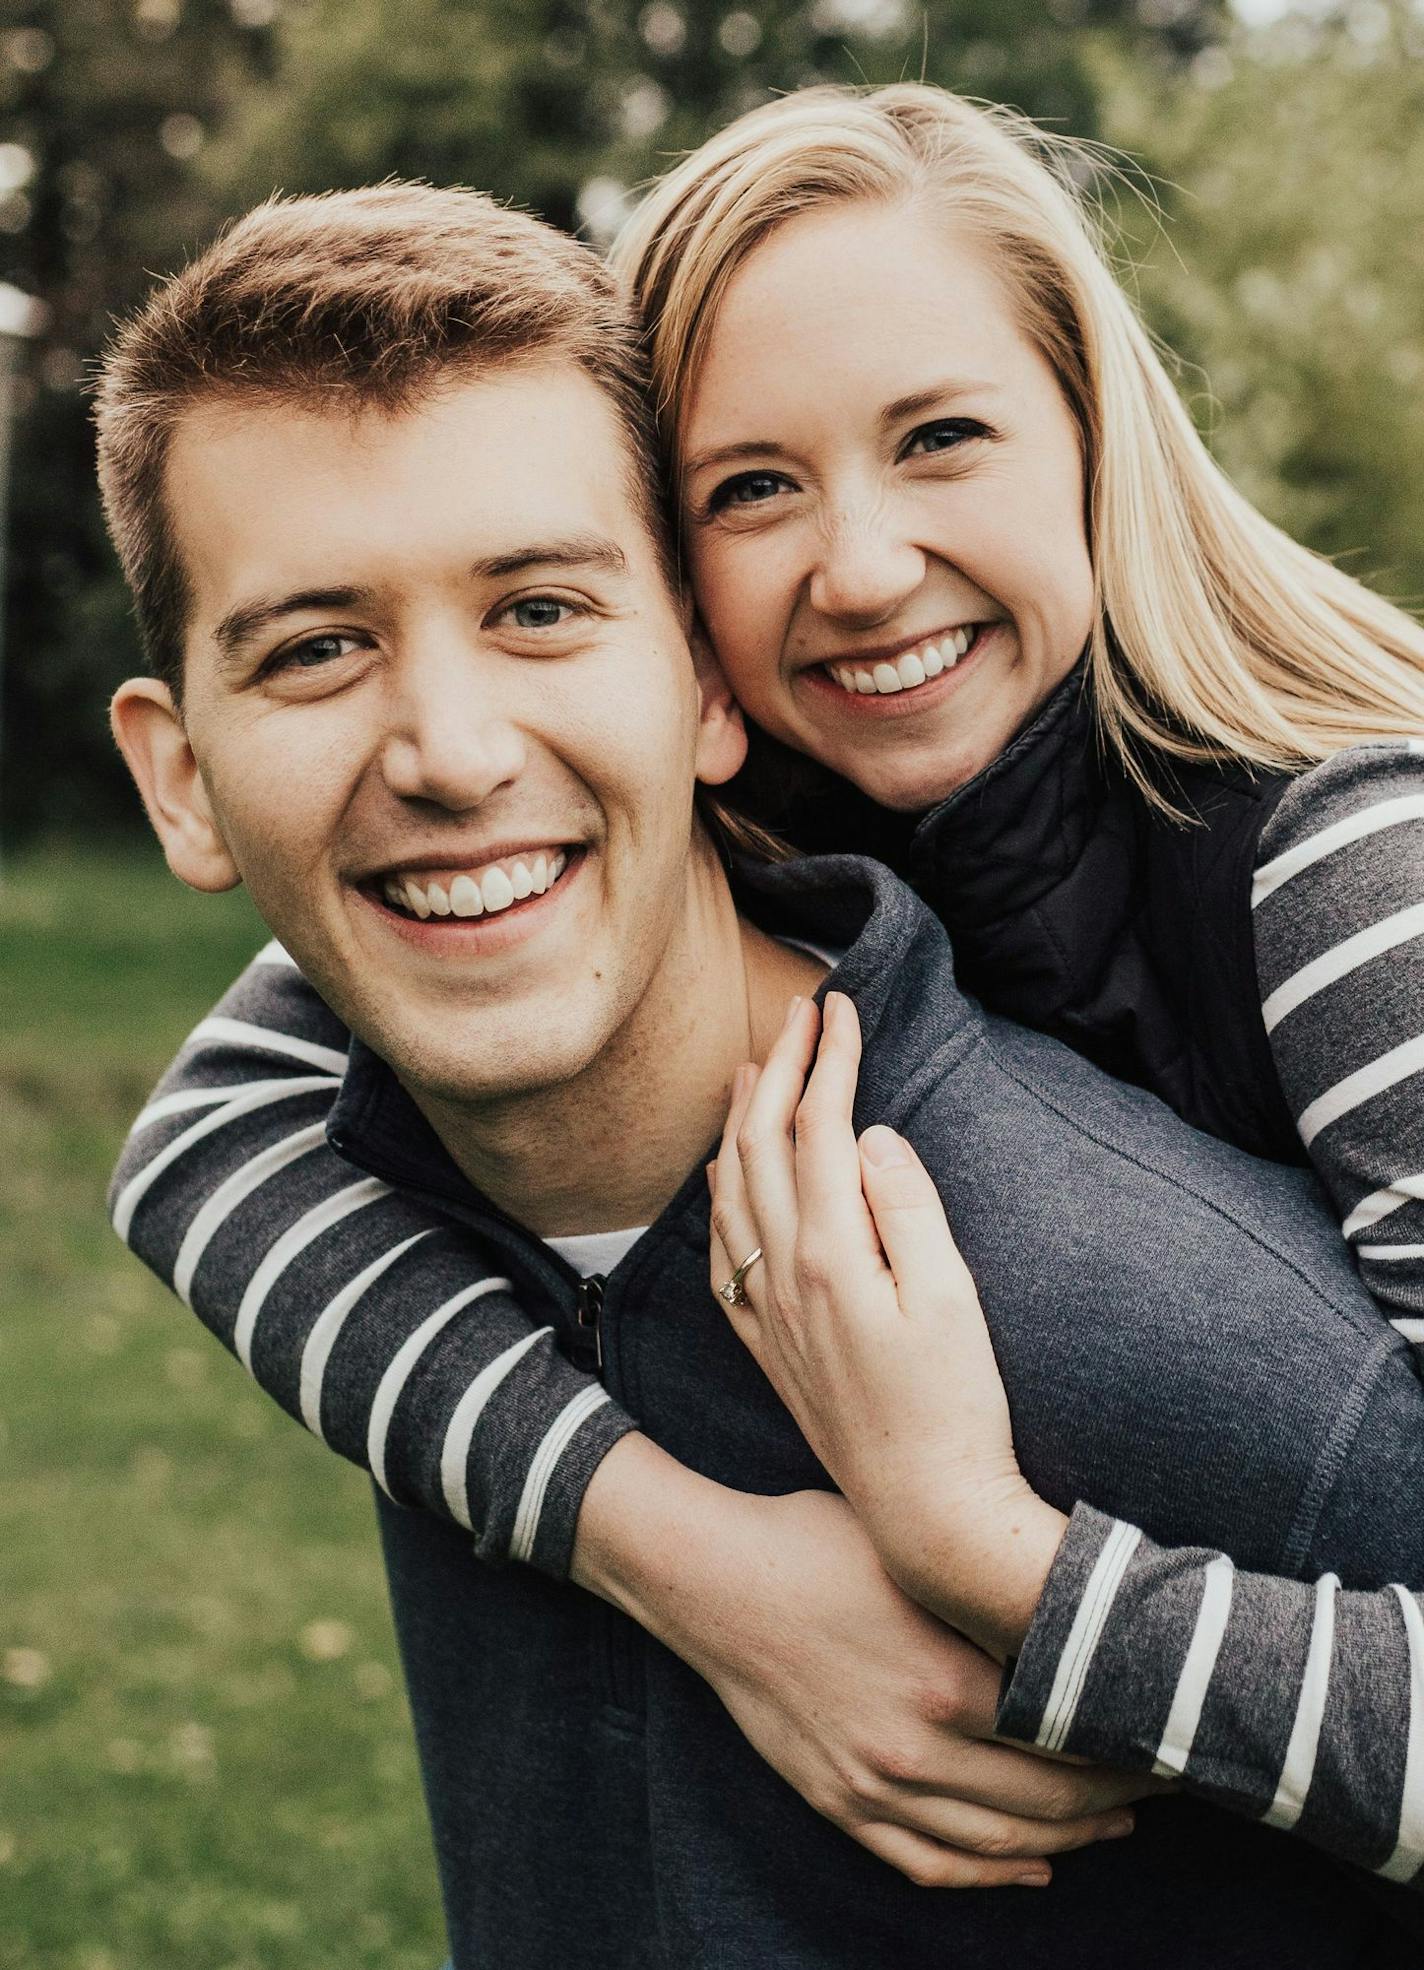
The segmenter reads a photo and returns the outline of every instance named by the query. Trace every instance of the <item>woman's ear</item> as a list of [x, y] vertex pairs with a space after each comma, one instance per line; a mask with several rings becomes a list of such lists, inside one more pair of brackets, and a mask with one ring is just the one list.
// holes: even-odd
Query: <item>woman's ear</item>
[[111, 704], [111, 730], [131, 773], [172, 872], [189, 887], [211, 893], [232, 889], [241, 879], [220, 831], [192, 747], [168, 686], [153, 678], [135, 678], [122, 683]]
[[694, 615], [689, 624], [688, 637], [701, 704], [696, 761], [697, 779], [707, 786], [722, 785], [735, 776], [746, 760], [748, 744], [743, 715], [699, 621]]

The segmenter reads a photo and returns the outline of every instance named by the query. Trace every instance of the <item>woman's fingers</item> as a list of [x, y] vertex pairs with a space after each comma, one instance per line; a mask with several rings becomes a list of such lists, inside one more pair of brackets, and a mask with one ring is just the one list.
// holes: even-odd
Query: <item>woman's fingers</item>
[[[719, 1154], [709, 1171], [709, 1186], [712, 1196], [710, 1254], [710, 1282], [714, 1292], [719, 1292], [739, 1263], [755, 1246], [750, 1237], [751, 1219], [735, 1145], [737, 1130], [752, 1095], [757, 1069], [745, 1064], [734, 1077], [732, 1096]], [[746, 1342], [748, 1337], [743, 1327], [747, 1308], [725, 1307], [739, 1336]]]
[[862, 1188], [895, 1283], [900, 1304], [909, 1313], [919, 1308], [943, 1306], [947, 1293], [955, 1297], [967, 1294], [977, 1306], [977, 1289], [952, 1237], [939, 1193], [911, 1145], [894, 1131], [878, 1123], [865, 1131], [859, 1143]]
[[1051, 1878], [1051, 1870], [1045, 1861], [992, 1858], [969, 1853], [941, 1843], [896, 1824], [869, 1823], [850, 1830], [860, 1843], [919, 1886], [930, 1888], [982, 1888], [1004, 1886], [1047, 1886]]
[[801, 999], [793, 1001], [781, 1030], [758, 1075], [753, 1093], [734, 1131], [729, 1121], [727, 1136], [733, 1140], [750, 1217], [751, 1249], [760, 1245], [770, 1274], [783, 1277], [793, 1258], [799, 1215], [793, 1128], [820, 1026], [820, 1014], [813, 1002]]
[[861, 1173], [853, 1119], [861, 1052], [859, 1021], [853, 1004], [844, 994], [830, 992], [827, 996], [815, 1061], [795, 1116], [796, 1172], [801, 1203], [803, 1233], [808, 1243], [823, 1252], [841, 1239], [858, 1234], [867, 1249], [874, 1249], [873, 1227], [861, 1199]]
[[956, 1730], [946, 1733], [915, 1780], [901, 1780], [886, 1792], [930, 1795], [987, 1808], [997, 1815], [1033, 1823], [1084, 1823], [1108, 1820], [1158, 1787], [1144, 1775], [1085, 1764], [1067, 1765], [992, 1739], [972, 1745]]
[[1032, 1858], [1071, 1851], [1103, 1840], [1127, 1837], [1133, 1830], [1136, 1821], [1128, 1808], [1064, 1819], [1032, 1819], [955, 1798], [929, 1797], [906, 1802], [902, 1811], [897, 1809], [898, 1821], [909, 1830], [977, 1856], [999, 1858]]

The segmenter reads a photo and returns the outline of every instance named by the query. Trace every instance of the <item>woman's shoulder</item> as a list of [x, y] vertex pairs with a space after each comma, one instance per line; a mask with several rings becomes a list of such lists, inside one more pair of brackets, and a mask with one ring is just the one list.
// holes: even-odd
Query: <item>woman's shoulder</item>
[[1257, 880], [1266, 876], [1274, 863], [1315, 843], [1327, 855], [1330, 841], [1340, 844], [1392, 829], [1397, 822], [1424, 820], [1424, 738], [1380, 738], [1341, 749], [1291, 780], [1261, 833]]

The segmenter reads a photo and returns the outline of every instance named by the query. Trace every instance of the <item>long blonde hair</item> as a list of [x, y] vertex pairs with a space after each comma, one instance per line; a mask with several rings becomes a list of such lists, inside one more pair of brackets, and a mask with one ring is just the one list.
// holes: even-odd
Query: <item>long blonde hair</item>
[[679, 479], [679, 408], [689, 402], [723, 294], [740, 264], [782, 222], [834, 201], [910, 202], [950, 219], [984, 245], [1006, 281], [1023, 326], [1053, 368], [1081, 431], [1097, 601], [1088, 659], [1101, 733], [1149, 798], [1168, 808], [1150, 757], [1239, 758], [1265, 768], [1297, 770], [1368, 736], [1424, 734], [1424, 629], [1413, 618], [1280, 531], [1236, 491], [1210, 457], [1144, 327], [1114, 275], [1097, 205], [1083, 187], [1096, 181], [1100, 160], [1091, 148], [1043, 132], [1015, 111], [974, 104], [927, 85], [873, 89], [809, 88], [747, 113], [658, 180], [615, 242], [612, 261], [645, 324], [660, 426], [675, 488]]

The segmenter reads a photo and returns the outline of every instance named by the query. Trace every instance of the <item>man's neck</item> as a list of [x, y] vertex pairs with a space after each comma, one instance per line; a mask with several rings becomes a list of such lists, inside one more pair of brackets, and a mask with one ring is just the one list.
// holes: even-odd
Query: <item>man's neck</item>
[[738, 915], [721, 865], [705, 846], [690, 869], [686, 905], [644, 998], [595, 1059], [574, 1079], [475, 1112], [421, 1093], [416, 1099], [465, 1176], [498, 1206], [541, 1235], [556, 1236], [645, 1225], [658, 1215], [722, 1130], [736, 1068], [745, 1060], [763, 1061], [780, 1028], [791, 997], [813, 993], [826, 971], [822, 961], [771, 938]]

